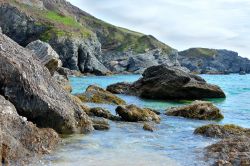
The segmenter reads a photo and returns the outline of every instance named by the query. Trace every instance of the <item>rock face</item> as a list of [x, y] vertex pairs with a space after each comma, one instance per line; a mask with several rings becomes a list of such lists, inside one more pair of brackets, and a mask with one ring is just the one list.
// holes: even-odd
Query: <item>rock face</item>
[[120, 121], [121, 119], [120, 117], [113, 115], [107, 110], [99, 107], [94, 107], [96, 108], [91, 108], [87, 111], [86, 112], [89, 116], [93, 116], [100, 117], [107, 119], [116, 121]]
[[186, 67], [187, 68], [192, 72], [198, 73], [219, 74], [235, 73], [239, 73], [243, 71], [249, 74], [250, 70], [250, 61], [249, 59], [238, 56], [238, 53], [232, 51], [226, 50], [221, 50], [202, 48], [192, 48], [181, 52], [179, 52], [178, 60], [182, 66]]
[[77, 94], [76, 96], [80, 98], [82, 102], [102, 103], [111, 104], [120, 105], [124, 105], [126, 104], [124, 100], [121, 99], [115, 95], [99, 87], [94, 85], [90, 85], [86, 90], [87, 91], [81, 94]]
[[249, 166], [250, 164], [250, 137], [241, 136], [237, 137], [227, 138], [220, 141], [219, 142], [207, 147], [206, 150], [206, 155], [208, 159], [215, 163], [214, 164], [214, 165], [223, 166]]
[[160, 121], [160, 117], [150, 109], [146, 108], [140, 108], [134, 105], [128, 105], [126, 106], [118, 106], [116, 109], [116, 113], [120, 116], [121, 116], [123, 120], [131, 122], [146, 121], [153, 121], [159, 123]]
[[235, 125], [223, 125], [225, 126], [219, 125], [212, 124], [204, 126], [203, 126], [196, 129], [194, 132], [196, 134], [202, 135], [207, 137], [218, 138], [229, 138], [235, 136], [245, 136], [250, 137], [250, 129], [246, 129]]
[[167, 110], [166, 115], [173, 116], [179, 116], [187, 118], [197, 119], [202, 120], [219, 120], [223, 118], [223, 116], [218, 108], [211, 103], [212, 102], [200, 101], [194, 101], [192, 104], [184, 106], [177, 107], [173, 107]]
[[36, 56], [30, 51], [20, 46], [4, 35], [0, 34], [0, 41], [1, 45], [0, 54], [0, 94], [4, 96], [14, 104], [19, 114], [28, 118], [28, 120], [34, 122], [40, 127], [49, 127], [54, 129], [60, 133], [72, 133], [76, 132], [80, 133], [90, 131], [92, 128], [91, 122], [86, 114], [82, 110], [80, 106], [72, 100], [68, 93], [63, 90], [60, 85], [55, 82], [52, 78], [48, 70], [35, 58]]
[[58, 72], [55, 72], [53, 76], [53, 77], [58, 84], [61, 85], [64, 90], [70, 93], [71, 91], [72, 93], [72, 87], [69, 80], [67, 76], [59, 74]]
[[31, 157], [37, 157], [42, 154], [50, 152], [60, 140], [58, 134], [52, 129], [45, 128], [41, 129], [37, 128], [32, 122], [27, 121], [27, 119], [23, 117], [19, 116], [13, 104], [8, 101], [2, 96], [0, 96], [0, 153], [1, 165], [26, 165], [29, 161]]
[[64, 0], [57, 1], [41, 0], [18, 0], [14, 1], [0, 0], [0, 26], [5, 34], [23, 46], [25, 46], [31, 42], [39, 39], [50, 44], [59, 55], [64, 67], [84, 73], [92, 73], [98, 75], [104, 75], [111, 72], [116, 73], [130, 72], [133, 73], [141, 73], [149, 66], [161, 64], [175, 65], [177, 50], [174, 49], [159, 41], [151, 35], [146, 35], [121, 28], [115, 27], [96, 18], [83, 11]]
[[56, 70], [63, 65], [62, 64], [62, 63], [60, 59], [59, 60], [59, 55], [55, 52], [49, 44], [41, 41], [39, 40], [32, 42], [25, 47], [33, 51], [38, 57], [39, 61], [48, 68], [51, 74], [52, 76]]
[[165, 65], [155, 66], [146, 69], [142, 78], [135, 82], [130, 85], [122, 83], [111, 85], [107, 88], [112, 92], [122, 93], [136, 95], [144, 98], [155, 99], [191, 99], [214, 98], [225, 98], [225, 94], [218, 86], [206, 83], [206, 81], [200, 77], [192, 74], [187, 73], [182, 70], [178, 68], [166, 66]]

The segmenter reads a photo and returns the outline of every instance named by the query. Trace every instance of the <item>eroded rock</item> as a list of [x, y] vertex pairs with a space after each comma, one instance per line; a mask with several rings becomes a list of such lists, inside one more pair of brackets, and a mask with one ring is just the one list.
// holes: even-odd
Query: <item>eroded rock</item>
[[24, 165], [28, 164], [31, 160], [30, 159], [34, 157], [38, 157], [43, 154], [49, 153], [55, 146], [60, 140], [58, 134], [52, 129], [46, 128], [40, 129], [35, 126], [32, 122], [30, 122], [24, 117], [19, 116], [13, 104], [8, 101], [2, 96], [0, 96], [0, 157], [2, 165]]
[[94, 85], [90, 85], [86, 90], [85, 92], [81, 94], [77, 94], [76, 96], [80, 98], [82, 102], [102, 103], [111, 104], [119, 105], [123, 105], [127, 103], [126, 102], [115, 95], [99, 87]]
[[59, 56], [48, 43], [43, 42], [39, 40], [37, 40], [28, 44], [26, 47], [27, 48], [34, 52], [37, 57], [42, 64], [46, 66], [49, 70], [51, 74], [52, 76], [56, 70], [63, 65], [60, 59], [59, 60]]
[[171, 116], [179, 116], [187, 118], [197, 119], [202, 120], [219, 120], [223, 118], [223, 116], [220, 111], [217, 107], [213, 105], [213, 103], [205, 101], [194, 101], [189, 105], [177, 107], [173, 107], [167, 110], [168, 111], [164, 114]]
[[193, 132], [196, 134], [202, 135], [207, 137], [220, 138], [229, 138], [235, 136], [245, 136], [250, 137], [250, 129], [243, 128], [239, 126], [233, 125], [224, 125], [208, 124], [210, 125], [206, 125], [198, 128]]
[[150, 109], [148, 108], [140, 108], [134, 105], [128, 105], [126, 106], [119, 106], [116, 108], [116, 112], [123, 120], [131, 122], [146, 121], [154, 121], [158, 123], [160, 122], [160, 117]]

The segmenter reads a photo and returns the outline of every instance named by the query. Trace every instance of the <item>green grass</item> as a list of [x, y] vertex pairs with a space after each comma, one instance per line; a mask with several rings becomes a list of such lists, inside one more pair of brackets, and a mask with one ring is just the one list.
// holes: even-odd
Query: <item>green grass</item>
[[58, 13], [57, 13], [53, 11], [47, 11], [44, 16], [46, 18], [51, 21], [61, 24], [68, 26], [76, 27], [77, 28], [81, 28], [81, 24], [79, 24], [76, 20], [71, 17], [67, 16], [63, 16]]
[[215, 49], [201, 48], [190, 48], [190, 49], [183, 51], [179, 54], [182, 54], [188, 56], [199, 56], [197, 57], [201, 56], [204, 56], [209, 57], [213, 56], [217, 54], [217, 51]]

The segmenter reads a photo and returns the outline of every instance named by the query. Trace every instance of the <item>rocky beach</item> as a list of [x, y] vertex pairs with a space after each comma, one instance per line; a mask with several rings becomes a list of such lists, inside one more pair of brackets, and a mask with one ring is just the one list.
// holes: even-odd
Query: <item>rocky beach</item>
[[[250, 114], [248, 96], [250, 92], [249, 82], [250, 60], [239, 56], [236, 52], [223, 49], [191, 48], [183, 51], [179, 51], [160, 41], [151, 35], [147, 35], [112, 25], [96, 18], [84, 11], [64, 0], [0, 0], [0, 151], [1, 165], [88, 165], [102, 165], [121, 166], [127, 162], [127, 165], [193, 165], [246, 166], [250, 165], [250, 131], [249, 120]], [[126, 162], [128, 156], [132, 159]]]

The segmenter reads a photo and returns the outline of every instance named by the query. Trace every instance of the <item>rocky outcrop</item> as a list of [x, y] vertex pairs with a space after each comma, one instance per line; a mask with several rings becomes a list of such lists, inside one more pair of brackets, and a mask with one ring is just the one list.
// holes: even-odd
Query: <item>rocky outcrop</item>
[[178, 60], [182, 66], [186, 67], [187, 68], [192, 72], [205, 74], [219, 74], [238, 73], [243, 72], [250, 73], [250, 60], [246, 58], [240, 57], [237, 52], [235, 52], [227, 50], [221, 50], [202, 48], [192, 48], [187, 50], [179, 52]]
[[163, 64], [174, 65], [177, 53], [176, 50], [159, 41], [151, 35], [146, 35], [113, 26], [94, 17], [74, 6], [64, 0], [57, 1], [41, 0], [20, 0], [12, 1], [2, 0], [0, 3], [0, 25], [3, 29], [3, 32], [24, 47], [31, 42], [39, 39], [43, 41], [48, 42], [59, 55], [63, 63], [63, 66], [72, 70], [77, 70], [83, 73], [92, 73], [98, 75], [103, 75], [111, 73], [109, 72], [118, 73], [130, 72], [133, 73], [142, 73], [148, 67], [154, 65]]
[[227, 138], [220, 141], [206, 148], [206, 156], [210, 162], [217, 166], [249, 166], [250, 164], [250, 137], [240, 136], [237, 137]]
[[71, 91], [72, 93], [72, 87], [69, 80], [67, 76], [59, 74], [58, 72], [55, 72], [53, 76], [54, 80], [60, 85], [61, 85], [64, 90], [70, 93]]
[[49, 72], [37, 59], [35, 54], [19, 45], [4, 35], [0, 34], [0, 41], [1, 45], [0, 54], [0, 94], [4, 96], [14, 104], [19, 114], [28, 118], [28, 120], [33, 122], [40, 127], [49, 127], [54, 129], [60, 133], [73, 133], [75, 132], [80, 133], [92, 130], [91, 122], [86, 114], [82, 110], [80, 106], [72, 100], [68, 93], [63, 90], [61, 86], [54, 81]]
[[239, 126], [233, 125], [224, 125], [209, 124], [211, 125], [206, 125], [198, 128], [193, 132], [196, 134], [203, 135], [203, 136], [215, 138], [228, 138], [236, 136], [243, 136], [250, 137], [250, 129], [243, 128]]
[[99, 87], [94, 85], [90, 85], [86, 90], [85, 92], [81, 94], [80, 94], [75, 95], [83, 102], [101, 103], [111, 104], [120, 105], [125, 105], [126, 103], [126, 102], [115, 95]]
[[219, 109], [210, 102], [204, 101], [194, 101], [189, 105], [177, 107], [174, 107], [167, 109], [166, 115], [173, 116], [179, 116], [187, 118], [197, 119], [202, 120], [219, 120], [223, 118], [224, 118]]
[[140, 108], [134, 105], [128, 105], [126, 106], [118, 106], [116, 109], [116, 113], [125, 121], [133, 122], [144, 121], [153, 121], [159, 123], [160, 121], [160, 117], [150, 109], [148, 108]]
[[62, 64], [62, 63], [60, 59], [59, 60], [59, 55], [55, 52], [49, 44], [41, 41], [39, 40], [32, 42], [25, 47], [33, 51], [38, 58], [40, 62], [48, 68], [51, 74], [52, 76], [56, 70], [63, 65]]
[[96, 107], [88, 109], [88, 111], [84, 111], [90, 116], [92, 116], [101, 117], [107, 119], [116, 121], [120, 121], [121, 119], [121, 118], [112, 114], [107, 110], [100, 107]]
[[250, 129], [243, 128], [235, 125], [226, 125], [222, 126], [222, 125], [211, 124], [209, 125], [203, 126], [196, 129], [193, 133], [201, 135], [208, 137], [217, 138], [222, 138], [222, 140], [214, 144], [207, 147], [205, 155], [209, 162], [214, 163], [214, 165], [230, 166], [233, 165], [237, 166], [239, 165], [246, 166], [250, 164]]
[[58, 134], [52, 129], [46, 128], [40, 129], [35, 126], [32, 122], [30, 122], [24, 117], [19, 116], [13, 104], [8, 101], [2, 96], [0, 96], [0, 153], [1, 165], [26, 165], [31, 162], [30, 158], [37, 157], [43, 154], [49, 153], [55, 146], [60, 140]]
[[110, 129], [110, 127], [107, 119], [102, 118], [98, 117], [91, 117], [92, 123], [93, 121], [93, 126], [95, 130], [106, 130]]
[[146, 132], [147, 131], [153, 132], [155, 129], [153, 125], [154, 124], [144, 123], [143, 128]]
[[135, 82], [130, 85], [123, 83], [119, 83], [112, 85], [106, 88], [112, 92], [128, 94], [136, 95], [144, 98], [155, 99], [191, 99], [214, 98], [225, 98], [225, 94], [218, 86], [206, 83], [206, 81], [199, 76], [187, 73], [180, 69], [175, 67], [171, 67], [163, 65], [158, 66], [154, 66], [147, 69], [145, 71], [142, 78]]

